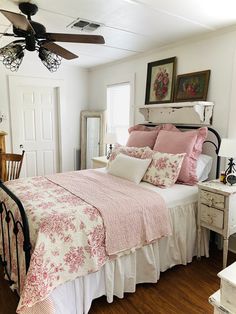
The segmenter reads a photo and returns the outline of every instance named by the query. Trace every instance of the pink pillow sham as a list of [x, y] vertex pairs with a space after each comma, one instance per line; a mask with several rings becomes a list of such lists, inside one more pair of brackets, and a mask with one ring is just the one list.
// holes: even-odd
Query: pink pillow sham
[[180, 131], [175, 125], [166, 123], [167, 124], [162, 124], [161, 126], [161, 130], [172, 131]]
[[159, 131], [158, 130], [150, 131], [143, 131], [135, 130], [130, 133], [126, 146], [131, 147], [142, 147], [147, 146], [151, 148], [151, 149], [153, 148]]
[[160, 129], [161, 131], [161, 125], [153, 127], [149, 127], [144, 125], [136, 124], [138, 125], [135, 125], [129, 128], [128, 131], [130, 134], [133, 131], [154, 131], [154, 130], [158, 132]]
[[157, 136], [160, 130], [178, 130], [174, 125], [170, 124], [164, 124], [154, 127], [150, 127], [143, 125], [136, 125], [128, 129], [129, 133], [130, 133], [126, 146], [131, 147], [143, 147], [147, 146], [153, 149]]
[[161, 130], [159, 133], [153, 149], [153, 150], [165, 153], [177, 154], [182, 153], [186, 153], [178, 178], [178, 182], [181, 182], [185, 184], [193, 185], [197, 183], [196, 168], [197, 160], [202, 151], [202, 146], [207, 136], [207, 127], [200, 128], [196, 130], [182, 132], [173, 125], [172, 131]]

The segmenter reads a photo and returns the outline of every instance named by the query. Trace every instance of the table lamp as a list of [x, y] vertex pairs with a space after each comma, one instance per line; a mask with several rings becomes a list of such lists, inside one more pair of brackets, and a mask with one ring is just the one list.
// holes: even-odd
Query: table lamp
[[229, 139], [223, 138], [221, 142], [221, 143], [218, 155], [222, 157], [228, 157], [229, 159], [228, 166], [226, 170], [225, 171], [225, 176], [224, 183], [226, 183], [226, 176], [231, 173], [236, 172], [235, 166], [234, 159], [236, 156], [236, 140], [234, 139]]
[[109, 159], [112, 152], [112, 145], [116, 143], [117, 142], [117, 138], [115, 133], [107, 133], [106, 135], [105, 133], [104, 142], [105, 144], [109, 145], [109, 149], [107, 153], [107, 159]]

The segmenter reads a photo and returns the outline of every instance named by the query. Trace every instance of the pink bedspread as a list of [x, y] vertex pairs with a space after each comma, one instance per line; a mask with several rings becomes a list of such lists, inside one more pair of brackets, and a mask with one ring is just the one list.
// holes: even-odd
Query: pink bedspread
[[105, 173], [92, 170], [84, 170], [84, 171], [65, 173], [67, 174], [57, 174], [46, 177], [51, 181], [59, 185], [98, 209], [102, 216], [106, 233], [105, 242], [107, 255], [113, 255], [133, 248], [137, 248], [160, 238], [171, 234], [171, 230], [169, 218], [169, 214], [163, 199], [158, 193], [154, 193], [131, 182]]
[[[137, 247], [171, 233], [168, 218], [168, 213], [161, 198], [154, 193], [127, 181], [94, 171], [82, 171], [49, 176], [50, 180], [44, 177], [27, 178], [8, 182], [8, 186], [22, 201], [29, 221], [32, 250], [30, 266], [26, 278], [24, 272], [24, 257], [21, 256], [22, 271], [21, 276], [21, 298], [18, 306], [17, 313], [30, 313], [30, 307], [34, 308], [43, 301], [47, 299], [53, 289], [65, 282], [98, 270], [109, 258], [107, 253], [112, 254], [125, 250], [132, 247]], [[10, 198], [0, 191], [0, 198], [14, 211], [15, 207]], [[13, 255], [12, 279], [16, 281], [16, 265], [15, 258]], [[134, 204], [139, 206], [135, 212]], [[163, 210], [162, 214], [159, 208], [159, 204]], [[84, 187], [78, 187], [79, 182]], [[150, 204], [150, 211], [146, 208]], [[16, 248], [12, 247], [13, 253]]]

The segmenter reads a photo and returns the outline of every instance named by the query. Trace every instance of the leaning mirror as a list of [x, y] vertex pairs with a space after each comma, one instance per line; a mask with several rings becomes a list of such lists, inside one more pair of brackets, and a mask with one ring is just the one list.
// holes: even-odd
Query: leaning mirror
[[89, 111], [81, 111], [81, 132], [80, 136], [81, 158], [81, 162], [80, 169], [85, 169], [92, 168], [92, 158], [94, 157], [101, 156], [105, 154], [104, 144], [103, 142], [105, 131], [105, 111]]

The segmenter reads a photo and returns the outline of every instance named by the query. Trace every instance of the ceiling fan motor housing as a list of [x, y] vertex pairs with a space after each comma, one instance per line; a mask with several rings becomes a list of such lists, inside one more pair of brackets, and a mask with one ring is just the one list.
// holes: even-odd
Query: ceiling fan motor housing
[[29, 51], [35, 51], [36, 47], [36, 42], [34, 37], [35, 36], [30, 34], [26, 36], [25, 39], [26, 46], [25, 48]]
[[44, 36], [46, 32], [46, 30], [45, 26], [37, 22], [31, 20], [29, 21], [35, 32], [37, 36], [37, 37]]
[[41, 36], [45, 34], [46, 32], [46, 28], [41, 24], [37, 22], [31, 20], [31, 16], [35, 15], [38, 11], [38, 6], [35, 4], [28, 2], [21, 2], [23, 3], [19, 3], [19, 8], [23, 14], [27, 15], [29, 22], [34, 30], [36, 34], [37, 35]]

